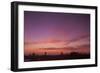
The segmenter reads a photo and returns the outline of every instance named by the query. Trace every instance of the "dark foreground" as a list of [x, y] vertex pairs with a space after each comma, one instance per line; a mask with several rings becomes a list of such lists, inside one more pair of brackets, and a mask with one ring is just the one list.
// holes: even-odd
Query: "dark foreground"
[[33, 55], [24, 56], [24, 62], [35, 61], [44, 61], [57, 60], [64, 60], [77, 59], [86, 59], [90, 58], [90, 54], [82, 54], [74, 52], [73, 52], [69, 54], [62, 54], [62, 53], [59, 55], [47, 55], [46, 53], [43, 55], [39, 55], [31, 54]]

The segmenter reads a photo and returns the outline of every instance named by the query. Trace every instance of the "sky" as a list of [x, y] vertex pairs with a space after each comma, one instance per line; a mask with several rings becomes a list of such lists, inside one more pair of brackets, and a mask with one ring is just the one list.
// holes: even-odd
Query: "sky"
[[[33, 47], [34, 48], [59, 48], [76, 45], [81, 46], [78, 44], [84, 44], [82, 45], [86, 44], [85, 45], [89, 44], [90, 28], [90, 15], [88, 14], [81, 14], [77, 13], [79, 14], [73, 13], [64, 13], [48, 12], [44, 12], [28, 11], [24, 11], [24, 39], [25, 47], [26, 51], [31, 51], [29, 50], [30, 48], [32, 52]], [[70, 42], [74, 42], [75, 43], [70, 43]], [[82, 39], [84, 40], [79, 40]], [[84, 38], [85, 36], [85, 40]], [[78, 39], [78, 43], [77, 41]], [[69, 43], [71, 44], [68, 44]]]

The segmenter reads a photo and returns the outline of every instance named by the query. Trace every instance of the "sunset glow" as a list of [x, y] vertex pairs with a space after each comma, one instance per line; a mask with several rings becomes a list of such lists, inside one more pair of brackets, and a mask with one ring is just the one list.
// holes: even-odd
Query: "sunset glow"
[[[82, 14], [66, 13], [61, 13], [45, 12], [40, 12], [28, 11], [24, 11], [24, 56], [26, 56], [26, 60], [27, 59], [29, 55], [41, 56], [45, 55], [50, 56], [50, 55], [54, 56], [61, 55], [69, 55], [74, 52], [75, 52], [79, 54], [90, 54], [90, 15], [88, 14]], [[39, 58], [38, 60], [40, 60]], [[57, 58], [58, 60], [58, 57]]]

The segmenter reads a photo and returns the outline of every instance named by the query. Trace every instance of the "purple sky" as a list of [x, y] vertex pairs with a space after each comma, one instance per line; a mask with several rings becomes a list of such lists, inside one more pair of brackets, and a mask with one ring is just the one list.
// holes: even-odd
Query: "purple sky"
[[40, 41], [48, 39], [52, 39], [65, 40], [70, 40], [78, 37], [83, 35], [83, 36], [85, 35], [89, 35], [90, 33], [90, 15], [88, 14], [82, 14], [66, 13], [62, 13], [48, 12], [44, 12], [24, 11], [24, 36], [25, 42], [29, 42]]

